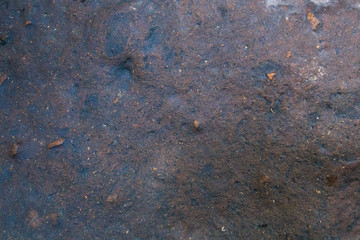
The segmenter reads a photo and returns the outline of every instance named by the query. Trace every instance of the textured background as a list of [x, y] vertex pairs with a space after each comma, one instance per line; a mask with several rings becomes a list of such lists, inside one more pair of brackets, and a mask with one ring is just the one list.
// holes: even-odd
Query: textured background
[[[0, 239], [350, 239], [360, 239], [360, 150], [360, 1], [330, 0], [151, 0], [0, 0]], [[48, 149], [46, 145], [61, 137], [67, 139], [60, 147]], [[306, 15], [311, 12], [320, 23], [314, 30]], [[19, 145], [14, 157], [9, 156], [14, 142]], [[276, 73], [271, 81], [265, 73]], [[193, 127], [196, 119], [200, 127]]]

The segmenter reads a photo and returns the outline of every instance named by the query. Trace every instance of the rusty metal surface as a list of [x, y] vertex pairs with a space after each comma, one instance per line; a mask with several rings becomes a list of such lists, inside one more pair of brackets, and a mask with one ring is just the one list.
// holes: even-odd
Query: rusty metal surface
[[60, 0], [56, 1], [34, 0], [0, 0], [0, 239], [360, 239], [360, 154], [359, 150], [360, 100], [360, 2], [339, 0], [225, 0], [122, 0]]

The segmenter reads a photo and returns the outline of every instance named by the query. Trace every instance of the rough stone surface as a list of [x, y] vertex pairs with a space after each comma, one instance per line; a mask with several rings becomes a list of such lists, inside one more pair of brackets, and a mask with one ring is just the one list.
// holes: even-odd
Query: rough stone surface
[[[0, 0], [0, 239], [360, 239], [360, 128], [360, 1], [279, 0], [76, 0]], [[322, 25], [315, 32], [307, 19], [309, 10]], [[49, 149], [47, 145], [60, 137], [66, 139], [62, 145]], [[15, 154], [10, 154], [14, 142], [19, 144]]]

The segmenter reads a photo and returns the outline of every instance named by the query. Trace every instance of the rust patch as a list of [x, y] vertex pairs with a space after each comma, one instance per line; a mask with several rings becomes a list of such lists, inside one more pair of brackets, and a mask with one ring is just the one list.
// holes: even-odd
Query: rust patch
[[0, 79], [0, 85], [4, 82], [7, 77], [6, 73], [5, 75], [3, 75]]
[[312, 30], [317, 31], [318, 31], [318, 30], [321, 25], [321, 23], [319, 19], [315, 17], [315, 16], [309, 9], [306, 16], [309, 23], [311, 24]]

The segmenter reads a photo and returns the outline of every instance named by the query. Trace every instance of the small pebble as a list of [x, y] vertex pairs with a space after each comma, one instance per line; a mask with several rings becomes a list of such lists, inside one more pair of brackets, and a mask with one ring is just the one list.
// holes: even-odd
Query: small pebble
[[5, 74], [1, 77], [0, 78], [0, 85], [4, 82], [7, 77], [7, 75]]
[[273, 81], [276, 74], [274, 72], [272, 73], [266, 73], [267, 78], [272, 81], [272, 79]]
[[196, 129], [198, 130], [199, 128], [199, 122], [196, 120], [195, 119], [193, 123], [195, 128]]
[[49, 144], [48, 143], [48, 148], [50, 149], [54, 147], [56, 147], [62, 145], [65, 140], [65, 138], [60, 138], [58, 139], [53, 142]]

